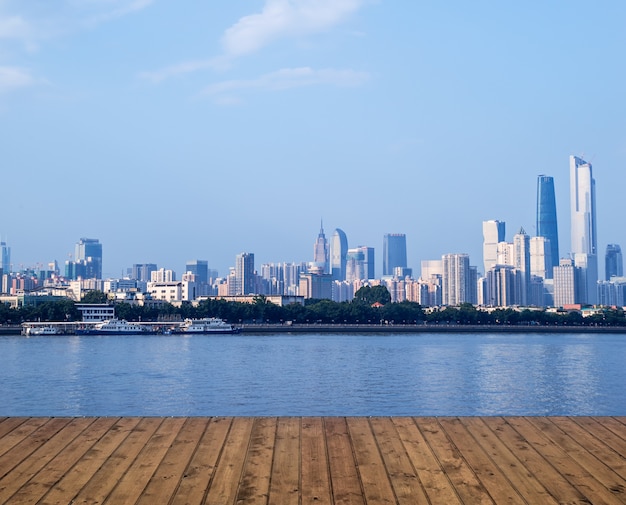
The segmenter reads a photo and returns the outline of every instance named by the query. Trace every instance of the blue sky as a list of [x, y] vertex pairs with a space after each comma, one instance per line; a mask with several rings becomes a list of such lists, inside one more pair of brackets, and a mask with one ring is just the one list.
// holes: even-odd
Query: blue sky
[[521, 225], [532, 236], [535, 230], [536, 176], [543, 173], [555, 177], [561, 252], [569, 251], [569, 154], [579, 155], [593, 163], [597, 189], [599, 248], [603, 252], [607, 243], [626, 244], [622, 214], [626, 173], [626, 57], [626, 3], [618, 1], [488, 2], [402, 2], [387, 0], [235, 0], [227, 2], [144, 0], [0, 0], [0, 159], [2, 178], [0, 236], [11, 244], [14, 267], [67, 259], [79, 237], [99, 238], [104, 248], [104, 275], [117, 276], [132, 263], [151, 262], [181, 273], [186, 259], [206, 259], [224, 275], [238, 252], [254, 252], [256, 262], [310, 261], [321, 218], [328, 236], [337, 226], [346, 232], [350, 246], [375, 246], [379, 265], [384, 233], [406, 233], [410, 266], [418, 273], [420, 261], [453, 252], [469, 252], [473, 265], [482, 265], [482, 220], [506, 220], [508, 241]]

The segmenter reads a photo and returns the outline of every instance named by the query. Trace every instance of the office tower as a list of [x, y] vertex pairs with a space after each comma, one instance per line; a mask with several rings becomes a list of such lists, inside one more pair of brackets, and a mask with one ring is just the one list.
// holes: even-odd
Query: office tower
[[0, 270], [5, 274], [11, 273], [11, 252], [10, 248], [5, 241], [1, 241], [0, 244]]
[[255, 293], [254, 253], [241, 253], [236, 256], [235, 273], [234, 278], [235, 284], [234, 295], [246, 295]]
[[596, 213], [595, 190], [595, 182], [592, 172], [592, 165], [584, 160], [575, 156], [570, 156], [570, 187], [571, 209], [571, 243], [575, 266], [581, 268], [582, 288], [584, 296], [579, 303], [596, 304], [598, 275], [597, 260]]
[[558, 233], [554, 181], [552, 177], [544, 175], [539, 175], [537, 183], [537, 207], [536, 224], [537, 236], [544, 237], [549, 240], [550, 250], [550, 262], [547, 266], [547, 270], [549, 274], [548, 278], [552, 278], [553, 266], [558, 265], [559, 259]]
[[621, 248], [618, 244], [608, 244], [606, 249], [605, 260], [605, 280], [610, 281], [612, 277], [623, 277], [623, 260]]
[[554, 305], [556, 308], [579, 303], [578, 270], [571, 259], [563, 258], [559, 262], [559, 266], [554, 267], [553, 281], [554, 281]]
[[364, 259], [363, 257], [365, 272], [365, 279], [375, 279], [375, 252], [373, 247], [363, 246], [358, 246], [358, 250], [362, 252]]
[[385, 234], [383, 244], [383, 276], [392, 276], [395, 268], [398, 267], [407, 268], [407, 259], [406, 238], [405, 234]]
[[98, 239], [81, 238], [75, 247], [75, 262], [83, 264], [85, 266], [84, 273], [84, 278], [91, 278], [102, 279], [102, 245], [100, 244]]
[[321, 269], [323, 273], [327, 273], [329, 268], [329, 246], [328, 241], [325, 236], [322, 222], [318, 237], [315, 242], [314, 247], [313, 262], [315, 266], [319, 269]]
[[477, 297], [472, 295], [472, 290], [477, 290], [476, 283], [472, 286], [471, 283], [472, 276], [470, 271], [469, 254], [447, 254], [442, 256], [442, 305], [458, 306], [463, 303], [467, 302], [471, 303], [471, 300]]
[[330, 271], [333, 280], [342, 281], [346, 279], [346, 257], [348, 249], [348, 243], [346, 234], [339, 228], [335, 229], [330, 242]]
[[498, 244], [505, 241], [505, 223], [497, 220], [490, 220], [486, 221], [483, 221], [483, 252], [484, 270], [485, 274], [490, 270], [492, 266], [498, 263], [497, 258], [497, 254]]
[[151, 273], [157, 271], [158, 268], [156, 264], [133, 264], [132, 268], [131, 277], [132, 279], [137, 280], [144, 282], [149, 282], [151, 279]]
[[506, 307], [519, 305], [519, 292], [518, 288], [519, 284], [519, 273], [513, 265], [496, 264], [492, 266], [486, 275], [486, 305], [496, 307]]
[[346, 276], [345, 280], [351, 283], [357, 280], [367, 280], [365, 269], [365, 257], [362, 250], [355, 248], [351, 249], [348, 248], [346, 266]]
[[191, 260], [186, 262], [186, 272], [190, 272], [195, 275], [195, 279], [196, 283], [201, 284], [206, 284], [209, 282], [208, 267], [208, 260]]
[[513, 247], [514, 251], [513, 264], [519, 273], [518, 279], [519, 283], [518, 291], [519, 295], [517, 302], [520, 305], [524, 306], [528, 305], [529, 292], [530, 286], [530, 239], [522, 227], [514, 237]]
[[537, 276], [543, 279], [551, 279], [553, 274], [553, 270], [551, 254], [552, 250], [549, 239], [542, 236], [530, 237], [530, 267], [531, 275]]

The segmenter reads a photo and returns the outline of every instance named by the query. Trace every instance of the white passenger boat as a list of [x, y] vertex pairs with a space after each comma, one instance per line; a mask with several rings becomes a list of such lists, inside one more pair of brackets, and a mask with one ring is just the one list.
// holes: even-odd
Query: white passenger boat
[[153, 333], [144, 326], [134, 323], [130, 323], [126, 320], [110, 319], [95, 324], [90, 327], [78, 328], [75, 333], [78, 335], [123, 335], [138, 334]]
[[27, 336], [39, 336], [58, 335], [62, 333], [58, 327], [51, 325], [30, 325], [23, 328], [23, 334]]
[[175, 331], [175, 333], [196, 334], [234, 334], [239, 332], [240, 330], [233, 325], [226, 322], [219, 318], [211, 317], [212, 318], [192, 319], [185, 319], [183, 323]]

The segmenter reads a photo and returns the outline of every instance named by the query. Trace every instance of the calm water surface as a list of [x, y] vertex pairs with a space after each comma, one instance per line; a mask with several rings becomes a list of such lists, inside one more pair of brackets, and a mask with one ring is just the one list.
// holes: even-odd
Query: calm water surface
[[392, 335], [279, 335], [197, 336], [116, 336], [0, 337], [0, 416], [121, 416], [308, 415], [626, 415], [626, 335], [583, 334], [579, 335], [440, 334]]

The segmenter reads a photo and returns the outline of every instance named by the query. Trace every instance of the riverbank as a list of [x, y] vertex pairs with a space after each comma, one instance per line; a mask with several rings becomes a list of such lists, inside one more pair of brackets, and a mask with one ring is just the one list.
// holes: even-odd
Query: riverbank
[[240, 326], [244, 334], [293, 333], [423, 333], [571, 333], [626, 333], [626, 326], [621, 327], [613, 326], [579, 326], [557, 325], [552, 326], [542, 325], [474, 325], [448, 324], [244, 324]]
[[[350, 334], [377, 333], [381, 334], [388, 333], [523, 333], [603, 333], [626, 334], [626, 326], [609, 326], [537, 325], [472, 325], [450, 324], [286, 324], [246, 324], [236, 325], [245, 334], [300, 333], [339, 333]], [[21, 325], [0, 326], [0, 335], [20, 335], [22, 330]], [[144, 325], [158, 325], [163, 323], [155, 323], [145, 322]], [[73, 334], [71, 331], [65, 334]]]

